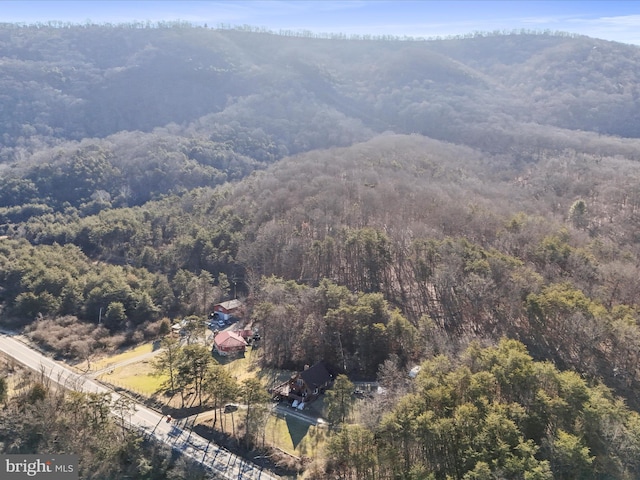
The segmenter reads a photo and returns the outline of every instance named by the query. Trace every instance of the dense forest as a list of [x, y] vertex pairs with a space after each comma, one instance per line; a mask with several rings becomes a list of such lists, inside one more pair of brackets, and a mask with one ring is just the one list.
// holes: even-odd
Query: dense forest
[[[559, 372], [552, 364], [533, 361], [522, 344], [512, 340], [502, 340], [496, 347], [484, 348], [472, 343], [456, 362], [445, 356], [437, 356], [423, 364], [412, 391], [372, 411], [366, 423], [346, 426], [332, 438], [329, 446], [331, 467], [343, 478], [410, 478], [433, 479], [445, 478], [478, 479], [509, 478], [519, 479], [638, 478], [638, 437], [640, 416], [612, 397], [608, 390], [597, 384], [590, 387], [580, 376], [571, 371]], [[381, 377], [387, 390], [384, 395], [392, 398], [405, 390], [393, 371], [393, 362], [387, 361]]]
[[[373, 405], [367, 422], [335, 430], [322, 478], [640, 478], [638, 459], [640, 371], [640, 169], [640, 50], [634, 46], [564, 34], [525, 32], [478, 34], [449, 39], [329, 38], [240, 29], [200, 28], [180, 23], [156, 25], [0, 25], [0, 325], [21, 329], [44, 348], [66, 359], [86, 359], [97, 352], [157, 337], [163, 319], [207, 314], [216, 302], [240, 295], [262, 335], [261, 361], [264, 366], [295, 369], [323, 360], [354, 380], [379, 380], [390, 393]], [[421, 374], [409, 385], [406, 371], [421, 363]]]

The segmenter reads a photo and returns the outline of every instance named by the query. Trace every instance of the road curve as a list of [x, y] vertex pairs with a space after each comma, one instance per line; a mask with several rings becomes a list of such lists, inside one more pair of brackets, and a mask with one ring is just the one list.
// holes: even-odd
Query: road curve
[[[135, 401], [135, 409], [125, 420], [129, 427], [137, 429], [149, 438], [153, 438], [168, 445], [206, 467], [211, 471], [215, 478], [241, 480], [275, 480], [281, 478], [273, 473], [261, 470], [259, 466], [243, 459], [190, 431], [185, 431], [173, 423], [167, 423], [163, 415]], [[64, 365], [45, 356], [14, 338], [10, 334], [0, 333], [0, 351], [33, 370], [42, 373], [52, 380], [66, 388], [77, 391], [110, 394], [113, 404], [122, 396], [86, 375], [80, 375]], [[122, 414], [114, 411], [114, 415], [120, 418]]]

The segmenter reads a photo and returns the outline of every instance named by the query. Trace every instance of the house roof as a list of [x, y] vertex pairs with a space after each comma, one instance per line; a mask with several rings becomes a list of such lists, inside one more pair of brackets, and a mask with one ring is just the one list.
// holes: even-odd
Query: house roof
[[306, 385], [312, 388], [319, 388], [324, 386], [332, 380], [332, 375], [328, 371], [324, 363], [321, 361], [308, 368], [300, 373], [300, 378], [302, 378]]
[[216, 335], [214, 339], [216, 346], [224, 349], [243, 348], [247, 346], [247, 344], [243, 338], [237, 334], [233, 332], [229, 331], [223, 331]]
[[245, 340], [253, 335], [253, 331], [250, 329], [245, 329], [241, 330], [236, 330], [235, 333], [240, 336]]
[[243, 305], [242, 304], [238, 299], [233, 299], [228, 301], [217, 304], [214, 306], [219, 306], [225, 309], [226, 310], [231, 310], [239, 308]]

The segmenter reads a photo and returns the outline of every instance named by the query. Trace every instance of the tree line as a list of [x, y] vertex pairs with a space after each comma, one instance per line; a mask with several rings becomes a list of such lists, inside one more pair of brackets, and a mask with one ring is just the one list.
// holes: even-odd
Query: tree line
[[472, 344], [458, 356], [438, 355], [423, 363], [416, 380], [408, 385], [402, 371], [380, 376], [386, 390], [384, 394], [392, 406], [376, 405], [361, 424], [345, 424], [331, 436], [328, 447], [328, 471], [322, 474], [337, 479], [365, 478], [370, 479], [395, 478], [461, 479], [465, 480], [489, 478], [571, 479], [636, 478], [639, 467], [637, 438], [640, 418], [599, 382], [589, 383], [572, 371], [560, 371], [551, 363], [533, 361], [522, 343], [504, 339], [494, 346], [488, 347]]

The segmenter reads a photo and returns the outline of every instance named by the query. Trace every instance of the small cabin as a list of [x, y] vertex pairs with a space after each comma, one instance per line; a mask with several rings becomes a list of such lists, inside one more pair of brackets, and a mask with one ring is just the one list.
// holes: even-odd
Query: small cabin
[[239, 300], [235, 299], [232, 300], [216, 304], [213, 309], [223, 320], [228, 320], [232, 316], [241, 316], [243, 305]]

